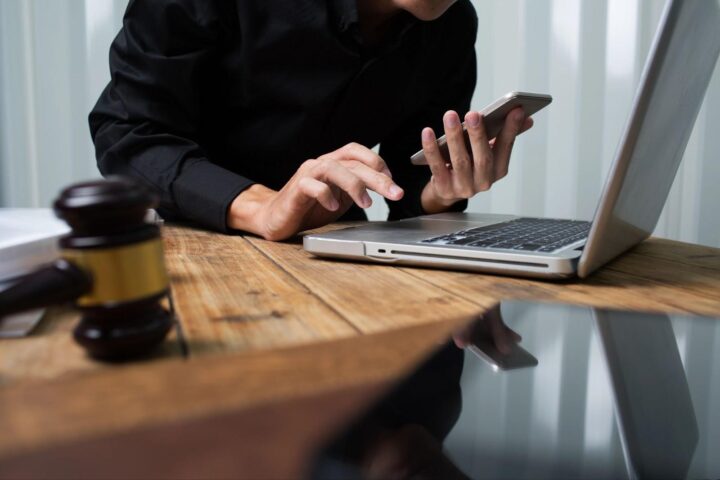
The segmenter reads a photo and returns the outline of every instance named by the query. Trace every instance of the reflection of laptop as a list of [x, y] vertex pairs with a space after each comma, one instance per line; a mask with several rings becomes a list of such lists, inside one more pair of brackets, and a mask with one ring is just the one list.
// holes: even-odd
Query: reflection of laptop
[[698, 426], [690, 391], [670, 319], [667, 315], [593, 309], [593, 314], [600, 335], [613, 389], [620, 438], [630, 478], [686, 478], [687, 474], [699, 440]]
[[328, 233], [304, 236], [304, 248], [315, 255], [391, 263], [441, 267], [540, 277], [586, 276], [605, 263], [648, 237], [654, 229], [668, 194], [690, 135], [720, 50], [720, 6], [717, 1], [692, 1], [670, 0], [665, 8], [616, 157], [592, 222], [481, 214], [440, 214], [393, 222], [374, 224]]
[[[714, 338], [720, 331], [716, 318], [687, 317], [671, 319], [663, 314], [582, 308], [559, 304], [509, 301], [453, 334], [453, 339], [378, 400], [325, 442], [314, 462], [311, 479], [353, 478], [532, 479], [645, 479], [720, 478], [720, 462], [714, 462], [720, 438], [713, 434], [720, 424], [712, 399], [720, 378], [710, 373], [715, 353], [712, 342], [693, 343], [688, 337]], [[493, 360], [489, 366], [467, 350], [462, 354], [457, 347], [457, 338], [465, 339], [496, 310], [503, 324], [524, 336], [523, 345], [539, 357], [532, 368], [502, 371]], [[684, 366], [680, 351], [681, 343], [688, 363]]]

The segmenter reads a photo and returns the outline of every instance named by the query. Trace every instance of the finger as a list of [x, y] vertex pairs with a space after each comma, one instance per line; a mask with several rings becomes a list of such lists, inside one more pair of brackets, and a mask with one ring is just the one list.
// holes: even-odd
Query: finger
[[452, 335], [453, 341], [457, 347], [463, 349], [469, 345], [472, 341], [472, 336], [475, 326], [474, 322], [470, 325], [466, 326]]
[[490, 146], [484, 126], [483, 120], [483, 116], [477, 112], [468, 112], [465, 118], [465, 122], [470, 140], [473, 159], [473, 172], [474, 186], [476, 191], [485, 191], [489, 189], [494, 179], [493, 152]]
[[437, 188], [442, 192], [447, 192], [451, 187], [451, 173], [448, 168], [438, 146], [435, 134], [432, 128], [426, 127], [421, 134], [422, 145], [424, 154], [432, 173], [432, 180]]
[[325, 183], [310, 177], [303, 177], [298, 183], [298, 187], [301, 193], [307, 198], [315, 199], [319, 203], [326, 209], [330, 211], [336, 211], [340, 206], [340, 204], [333, 194], [331, 188]]
[[505, 326], [506, 329], [508, 333], [512, 339], [515, 343], [518, 343], [522, 341], [522, 336], [518, 333], [507, 326]]
[[334, 184], [349, 195], [357, 205], [363, 208], [367, 208], [372, 205], [372, 201], [366, 189], [364, 182], [347, 168], [336, 161], [332, 160], [327, 160], [322, 162], [315, 173], [317, 179]]
[[395, 184], [390, 177], [383, 172], [379, 172], [360, 162], [353, 161], [352, 163], [348, 162], [348, 168], [364, 182], [367, 187], [388, 199], [393, 200], [397, 200], [401, 199], [404, 193], [401, 187]]
[[[534, 126], [534, 121], [531, 117], [527, 117], [529, 118], [526, 118], [520, 130], [519, 134], [521, 134], [530, 129]], [[492, 150], [493, 149], [497, 139], [495, 138], [489, 140], [488, 144], [489, 144]]]
[[443, 117], [443, 121], [450, 158], [453, 169], [452, 177], [455, 187], [465, 196], [472, 195], [473, 191], [472, 168], [472, 162], [465, 143], [463, 129], [458, 114], [454, 111], [447, 111]]
[[379, 172], [383, 172], [388, 176], [392, 178], [392, 175], [385, 161], [377, 154], [363, 145], [354, 142], [346, 145], [337, 151], [336, 151], [341, 159], [358, 161]]
[[510, 339], [510, 334], [502, 323], [496, 322], [489, 322], [489, 326], [494, 343], [496, 347], [500, 353], [505, 354], [509, 354], [512, 350], [512, 343], [513, 343]]
[[521, 134], [528, 130], [532, 128], [534, 124], [534, 119], [531, 117], [526, 117], [520, 129], [520, 134]]
[[525, 118], [524, 113], [521, 108], [516, 108], [507, 115], [503, 129], [502, 129], [494, 146], [494, 174], [495, 180], [502, 178], [508, 174], [510, 157], [515, 139], [519, 132]]

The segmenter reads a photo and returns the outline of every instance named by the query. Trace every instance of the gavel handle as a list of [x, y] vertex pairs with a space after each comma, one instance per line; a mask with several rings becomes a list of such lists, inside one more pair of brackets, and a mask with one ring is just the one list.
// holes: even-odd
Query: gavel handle
[[22, 278], [14, 285], [0, 293], [0, 318], [25, 311], [71, 301], [90, 291], [92, 284], [92, 278], [84, 271], [66, 260], [60, 259], [51, 265], [36, 271]]

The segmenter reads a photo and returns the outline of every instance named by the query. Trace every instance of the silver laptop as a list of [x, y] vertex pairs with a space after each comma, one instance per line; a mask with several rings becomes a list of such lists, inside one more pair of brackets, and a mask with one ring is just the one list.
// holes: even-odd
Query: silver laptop
[[368, 225], [322, 234], [304, 236], [304, 249], [319, 256], [371, 261], [400, 265], [411, 265], [468, 270], [524, 276], [555, 278], [575, 276], [585, 277], [610, 260], [647, 238], [654, 229], [669, 192], [692, 130], [720, 51], [720, 0], [669, 0], [666, 6], [648, 58], [622, 139], [592, 222], [570, 220], [467, 213], [447, 213]]

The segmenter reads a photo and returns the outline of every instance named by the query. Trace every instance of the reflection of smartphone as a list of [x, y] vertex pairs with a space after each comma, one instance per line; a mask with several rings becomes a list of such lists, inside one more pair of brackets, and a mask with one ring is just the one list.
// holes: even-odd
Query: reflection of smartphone
[[510, 353], [506, 354], [500, 352], [496, 347], [492, 336], [480, 319], [473, 328], [473, 333], [471, 342], [467, 348], [483, 360], [487, 362], [496, 370], [510, 370], [528, 367], [533, 367], [538, 365], [538, 360], [526, 350], [513, 342]]
[[[505, 118], [510, 111], [518, 107], [522, 107], [527, 117], [530, 116], [551, 103], [553, 98], [549, 95], [513, 91], [505, 95], [480, 111], [483, 115], [485, 128], [488, 139], [495, 138], [500, 132], [505, 122]], [[411, 156], [411, 162], [416, 165], [427, 165], [423, 150], [421, 150]], [[445, 158], [449, 158], [445, 134], [437, 140], [442, 154]], [[467, 130], [463, 122], [463, 127], [466, 143], [469, 142]]]

